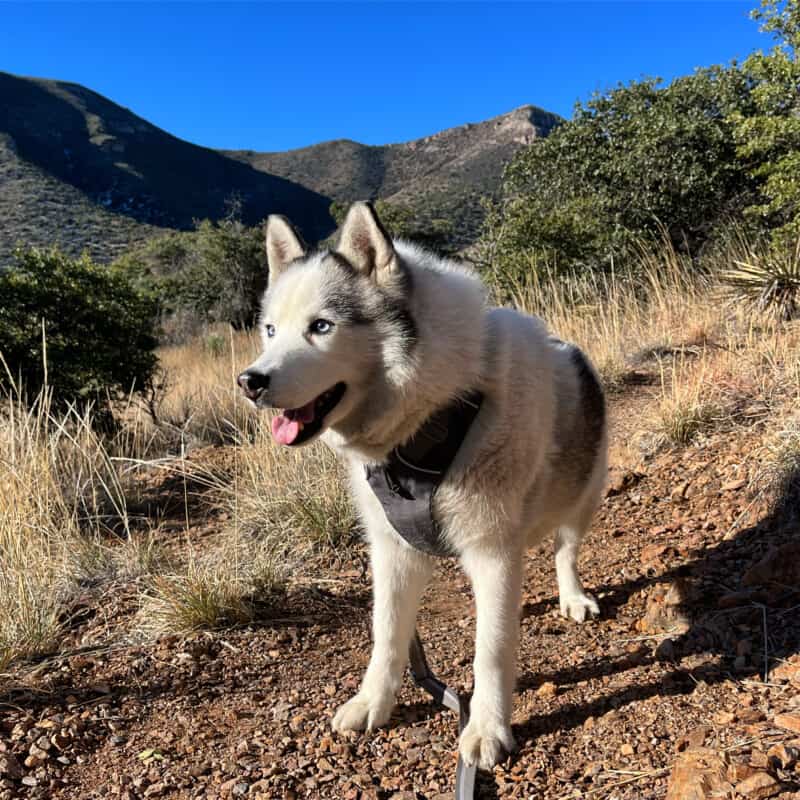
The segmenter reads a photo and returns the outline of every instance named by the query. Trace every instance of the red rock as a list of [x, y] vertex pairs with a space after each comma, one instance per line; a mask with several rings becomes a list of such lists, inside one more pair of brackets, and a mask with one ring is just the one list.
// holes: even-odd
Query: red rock
[[751, 586], [777, 583], [787, 586], [793, 586], [800, 583], [800, 542], [791, 542], [780, 547], [771, 549], [765, 558], [745, 572], [742, 580], [743, 586]]
[[777, 794], [781, 791], [781, 786], [773, 777], [766, 772], [757, 772], [736, 785], [736, 792], [749, 800], [765, 800]]
[[674, 765], [670, 776], [666, 800], [710, 800], [714, 797], [725, 796], [725, 792], [732, 792], [732, 787], [726, 776], [728, 763], [725, 754], [706, 748], [698, 748], [685, 751], [679, 756]]
[[800, 733], [800, 714], [786, 714], [778, 714], [774, 719], [774, 724], [780, 727], [795, 733]]

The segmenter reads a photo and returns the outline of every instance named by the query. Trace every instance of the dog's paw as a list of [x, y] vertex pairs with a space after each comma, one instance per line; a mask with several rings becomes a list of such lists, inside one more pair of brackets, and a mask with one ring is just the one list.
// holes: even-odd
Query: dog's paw
[[516, 749], [516, 744], [510, 726], [496, 721], [482, 721], [473, 717], [460, 735], [459, 750], [465, 763], [469, 766], [477, 764], [481, 769], [490, 769], [502, 760], [505, 753], [509, 753]]
[[592, 596], [585, 593], [564, 596], [560, 596], [560, 610], [563, 617], [570, 617], [577, 622], [582, 623], [589, 616], [595, 617], [600, 615], [600, 610], [596, 601]]
[[376, 697], [360, 691], [351, 700], [339, 707], [332, 720], [332, 728], [337, 731], [345, 731], [352, 730], [356, 731], [369, 730], [383, 726], [388, 722], [394, 705], [394, 699], [390, 696]]

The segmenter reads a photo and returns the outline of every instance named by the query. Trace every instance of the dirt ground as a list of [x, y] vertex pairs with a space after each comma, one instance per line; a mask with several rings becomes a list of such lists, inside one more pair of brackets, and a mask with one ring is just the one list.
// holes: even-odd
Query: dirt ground
[[[620, 454], [637, 428], [651, 387], [639, 386], [611, 402], [615, 441], [609, 490], [582, 555], [583, 581], [600, 602], [602, 618], [579, 625], [559, 616], [550, 547], [528, 553], [513, 726], [520, 749], [492, 772], [479, 775], [479, 798], [646, 800], [701, 800], [706, 797], [800, 798], [800, 604], [800, 542], [796, 520], [775, 511], [759, 488], [760, 440], [758, 420], [633, 465]], [[90, 631], [122, 624], [137, 604], [130, 588], [121, 586], [75, 609], [72, 624], [74, 651], [19, 670], [0, 691], [0, 800], [7, 798], [398, 798], [442, 798], [453, 796], [458, 721], [406, 680], [390, 728], [367, 735], [334, 735], [329, 726], [334, 709], [355, 692], [371, 646], [369, 572], [357, 564], [313, 586], [295, 586], [281, 608], [265, 608], [261, 622], [244, 628], [93, 649], [80, 646]], [[443, 561], [422, 608], [418, 626], [435, 674], [459, 692], [470, 692], [474, 610], [468, 583], [455, 564]]]

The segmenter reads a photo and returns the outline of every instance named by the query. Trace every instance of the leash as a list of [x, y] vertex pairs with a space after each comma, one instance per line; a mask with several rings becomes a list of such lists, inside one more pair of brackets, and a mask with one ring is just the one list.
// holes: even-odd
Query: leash
[[[459, 734], [463, 731], [469, 721], [469, 711], [468, 702], [434, 676], [427, 662], [419, 634], [416, 630], [410, 646], [410, 673], [415, 683], [430, 694], [437, 703], [458, 713], [459, 717]], [[471, 800], [474, 796], [477, 766], [467, 766], [459, 753], [456, 769], [456, 777], [455, 796], [456, 800]]]

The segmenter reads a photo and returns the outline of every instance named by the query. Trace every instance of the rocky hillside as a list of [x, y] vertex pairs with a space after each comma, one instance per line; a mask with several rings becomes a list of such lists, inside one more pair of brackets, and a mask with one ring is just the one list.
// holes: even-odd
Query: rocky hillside
[[480, 197], [494, 193], [499, 187], [503, 167], [518, 149], [549, 133], [559, 122], [559, 116], [527, 104], [509, 113], [482, 122], [465, 124], [424, 138], [403, 143], [371, 146], [348, 140], [336, 140], [286, 152], [262, 153], [251, 151], [232, 151], [228, 154], [258, 169], [284, 177], [337, 201], [345, 203], [364, 198], [379, 198], [411, 207], [425, 219], [444, 218], [452, 222], [457, 242], [463, 244], [474, 238], [480, 216]]
[[310, 237], [327, 233], [331, 227], [328, 199], [291, 181], [258, 170], [218, 152], [179, 140], [98, 94], [76, 84], [19, 77], [0, 72], [0, 231], [0, 263], [16, 242], [57, 243], [74, 252], [86, 246], [100, 259], [112, 258], [120, 247], [151, 232], [150, 227], [190, 228], [194, 218], [217, 218], [224, 213], [227, 199], [234, 196], [240, 197], [246, 221], [255, 223], [273, 211], [301, 218]]
[[195, 218], [220, 218], [230, 197], [240, 198], [245, 222], [256, 223], [272, 212], [285, 213], [298, 223], [309, 240], [327, 236], [333, 228], [329, 203], [381, 198], [412, 206], [423, 220], [445, 218], [451, 222], [459, 245], [474, 238], [480, 217], [479, 197], [497, 190], [503, 166], [518, 148], [551, 131], [559, 117], [528, 105], [488, 121], [460, 126], [416, 141], [372, 147], [343, 139], [281, 153], [216, 151], [182, 141], [96, 93], [77, 84], [0, 74], [0, 264], [6, 262], [14, 244], [57, 244], [74, 253], [86, 248], [96, 259], [109, 260], [132, 243], [165, 228], [188, 229]]

